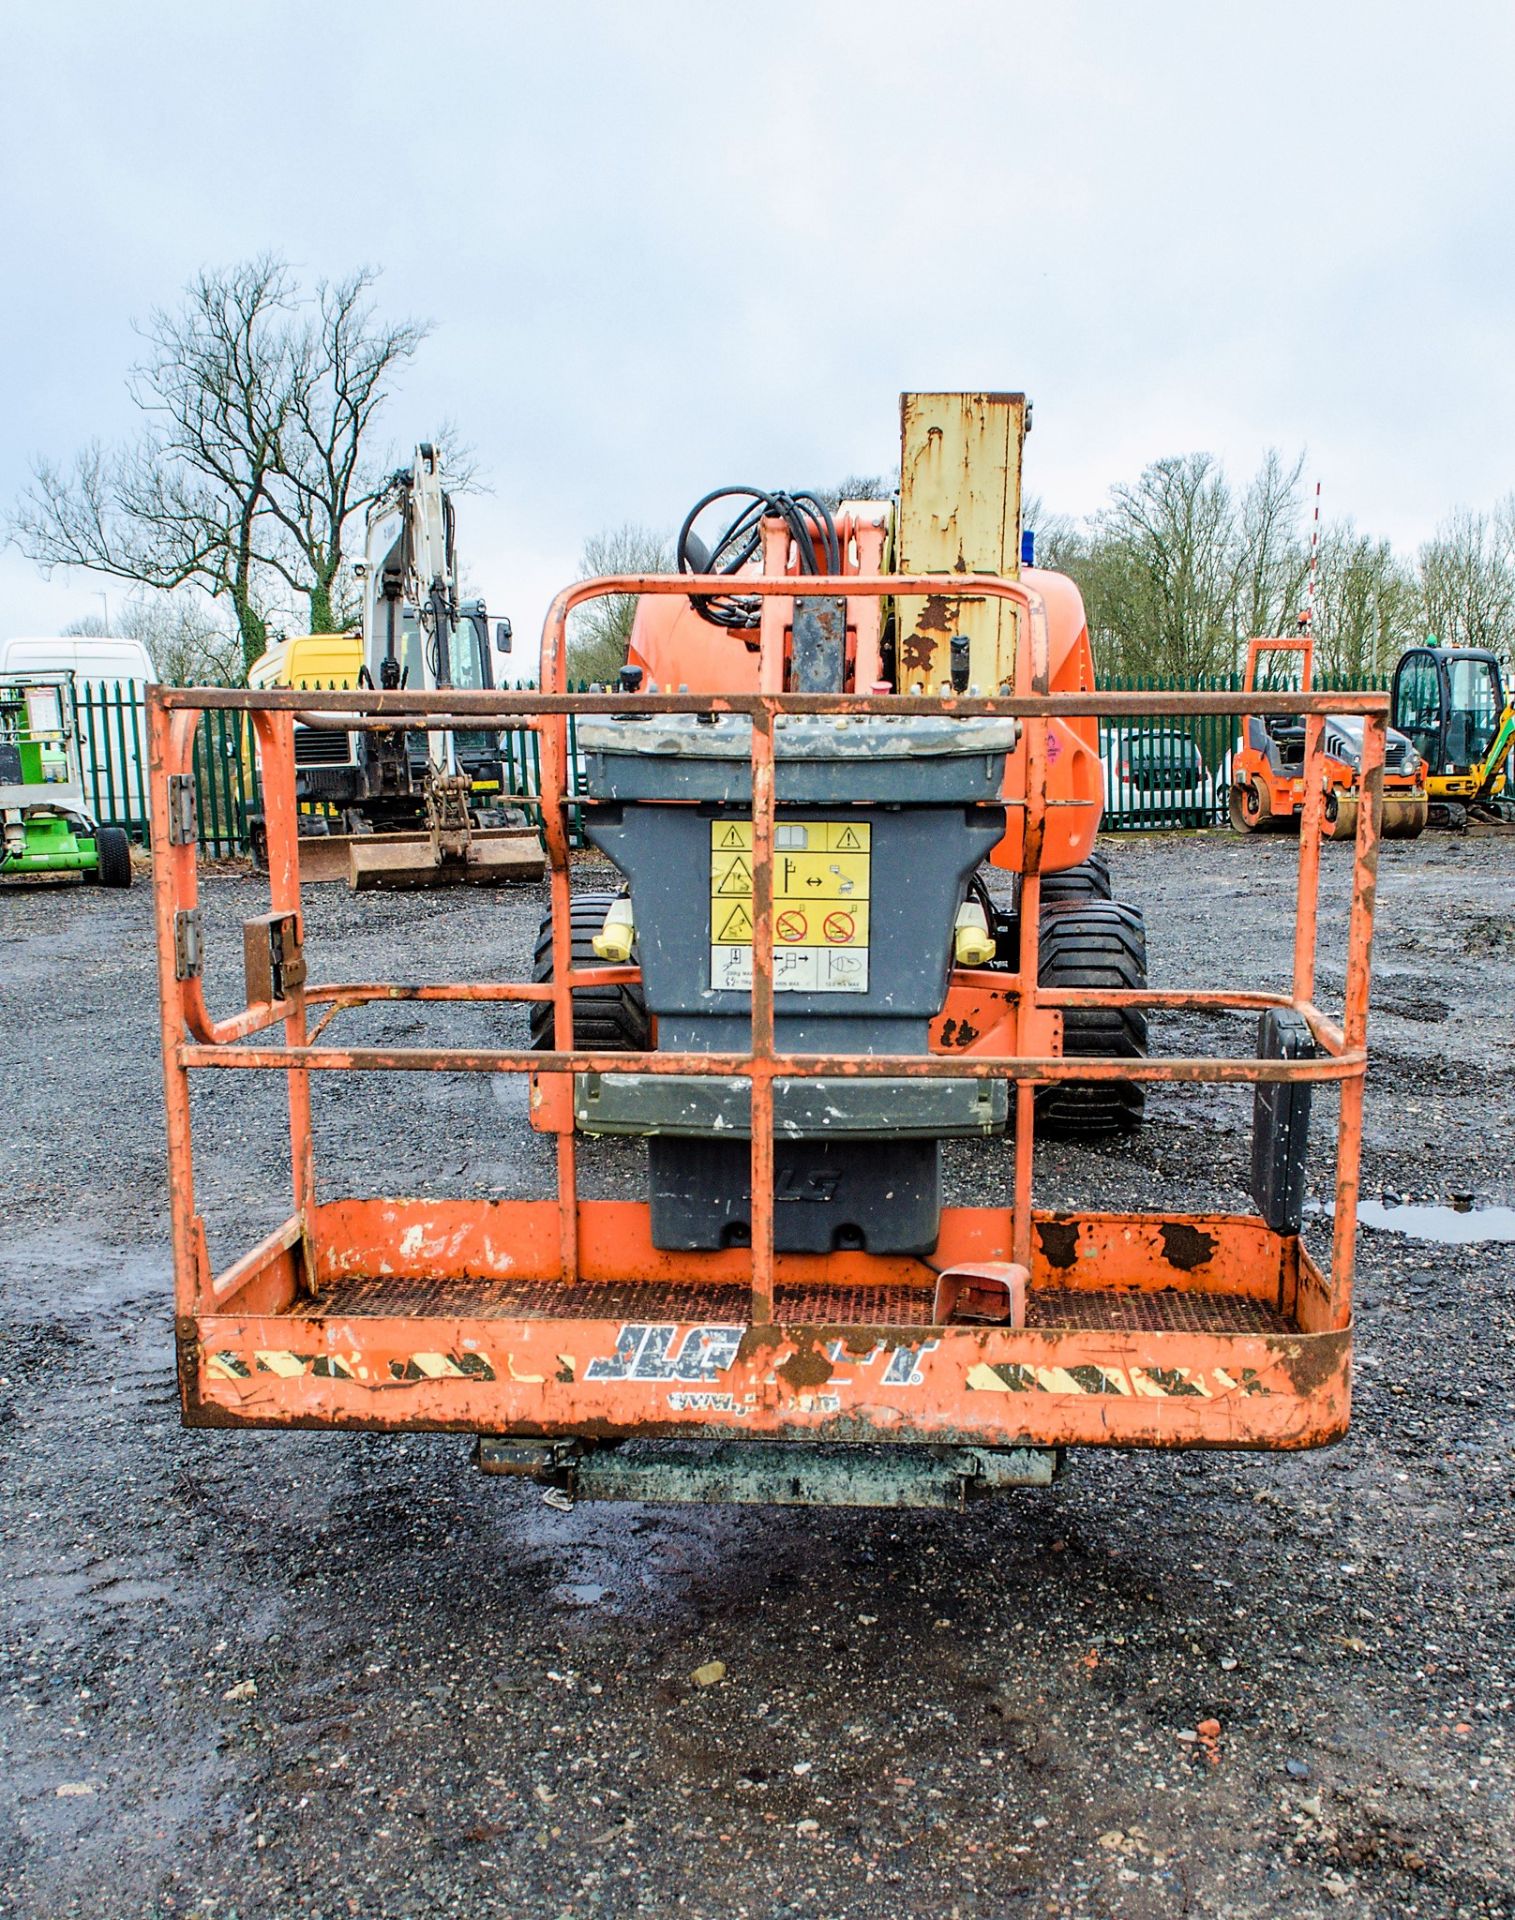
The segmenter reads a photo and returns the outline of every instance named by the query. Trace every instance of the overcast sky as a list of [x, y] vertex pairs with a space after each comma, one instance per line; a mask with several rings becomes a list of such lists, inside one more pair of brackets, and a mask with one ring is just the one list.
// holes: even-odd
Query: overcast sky
[[[134, 430], [122, 377], [134, 351], [131, 323], [202, 267], [277, 249], [310, 278], [374, 264], [385, 309], [436, 323], [385, 421], [398, 454], [450, 416], [477, 448], [493, 493], [459, 503], [460, 542], [473, 585], [533, 636], [552, 588], [572, 576], [584, 534], [625, 519], [670, 526], [715, 483], [815, 484], [896, 464], [897, 396], [905, 388], [1024, 388], [1036, 402], [1026, 481], [1051, 507], [1082, 514], [1156, 455], [1209, 448], [1241, 475], [1269, 444], [1307, 452], [1327, 510], [1411, 545], [1456, 504], [1486, 505], [1515, 485], [1515, 113], [1515, 7], [1506, 0], [1158, 4], [1156, 0], [721, 5], [484, 0], [432, 5], [59, 0], [10, 13], [0, 147], [6, 275], [0, 311], [0, 499], [13, 500], [32, 458]], [[81, 575], [47, 583], [13, 550], [0, 557], [0, 634], [53, 631], [122, 588]]]

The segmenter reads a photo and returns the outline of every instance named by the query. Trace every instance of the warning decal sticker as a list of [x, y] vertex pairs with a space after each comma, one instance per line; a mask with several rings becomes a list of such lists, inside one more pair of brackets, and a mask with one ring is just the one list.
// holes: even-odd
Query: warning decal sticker
[[[785, 821], [776, 823], [773, 868], [774, 898], [774, 991], [862, 993], [868, 991], [871, 825], [845, 822]], [[753, 894], [750, 821], [719, 820], [711, 822], [711, 987], [750, 992], [752, 981]]]

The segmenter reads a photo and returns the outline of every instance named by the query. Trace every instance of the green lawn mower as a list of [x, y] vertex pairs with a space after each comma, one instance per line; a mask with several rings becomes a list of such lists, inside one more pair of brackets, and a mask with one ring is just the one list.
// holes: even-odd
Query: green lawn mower
[[89, 883], [115, 887], [129, 887], [133, 878], [130, 842], [122, 828], [99, 825], [85, 807], [79, 757], [77, 714], [71, 673], [37, 673], [0, 680], [0, 880], [73, 872]]

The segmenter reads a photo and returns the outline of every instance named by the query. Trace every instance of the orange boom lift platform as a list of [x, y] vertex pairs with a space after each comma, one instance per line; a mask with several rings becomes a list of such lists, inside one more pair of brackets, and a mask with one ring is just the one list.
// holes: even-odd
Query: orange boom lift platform
[[[1100, 693], [1051, 628], [1077, 601], [1007, 572], [883, 571], [862, 514], [830, 565], [797, 581], [793, 532], [769, 515], [740, 593], [755, 609], [752, 685], [740, 691], [565, 693], [565, 624], [572, 609], [604, 594], [641, 594], [645, 609], [733, 593], [730, 573], [590, 579], [559, 594], [544, 624], [542, 692], [373, 690], [321, 696], [352, 728], [522, 726], [539, 736], [551, 906], [549, 978], [479, 983], [326, 980], [310, 972], [302, 916], [292, 727], [306, 695], [155, 686], [150, 693], [154, 860], [180, 1383], [186, 1424], [476, 1434], [481, 1465], [546, 1481], [550, 1496], [954, 1504], [1000, 1486], [1046, 1483], [1066, 1447], [1312, 1448], [1342, 1435], [1349, 1420], [1352, 1285], [1372, 930], [1387, 702], [1383, 694], [1248, 693], [1247, 711], [1303, 716], [1306, 766], [1290, 991], [1045, 986], [1038, 901], [1049, 847], [1073, 862], [1098, 822], [1098, 761], [1088, 795], [1068, 769], [1102, 716], [1236, 712], [1237, 694]], [[927, 1046], [896, 1051], [787, 1043], [775, 925], [793, 730], [871, 728], [996, 722], [1013, 742], [991, 810], [1013, 852], [1020, 897], [1015, 951], [967, 965], [949, 942]], [[720, 1049], [651, 1043], [630, 1052], [575, 1043], [575, 994], [644, 988], [643, 966], [575, 960], [569, 836], [568, 716], [593, 724], [739, 730], [753, 923], [740, 1044]], [[852, 1090], [955, 1082], [1009, 1088], [1002, 1202], [942, 1209], [928, 1246], [786, 1248], [775, 1182], [789, 1104], [815, 1081]], [[533, 1124], [556, 1137], [556, 1194], [535, 1200], [349, 1198], [322, 1188], [312, 1139], [310, 1077], [398, 1071], [529, 1075]], [[1254, 1083], [1258, 1213], [1107, 1213], [1039, 1209], [1032, 1184], [1039, 1093], [1109, 1083]], [[749, 1209], [740, 1238], [715, 1246], [670, 1246], [650, 1200], [582, 1200], [577, 1166], [582, 1088], [621, 1076], [714, 1098], [736, 1080], [750, 1104], [743, 1154]], [[213, 1015], [204, 997], [190, 762], [199, 712], [210, 707], [249, 712], [264, 768], [271, 908], [244, 926], [245, 1006]], [[284, 1076], [294, 1185], [286, 1222], [219, 1272], [212, 1270], [194, 1185], [190, 1077], [226, 1071]], [[1360, 716], [1363, 738], [1342, 1019], [1315, 1004], [1323, 722], [1342, 712]], [[1015, 638], [1003, 691], [880, 691], [888, 609], [916, 606], [932, 618], [970, 601]], [[1271, 1041], [1246, 1058], [1064, 1054], [1063, 1023], [1084, 1008], [1125, 1016], [1133, 1007], [1256, 1012]], [[486, 1050], [337, 1043], [330, 1024], [389, 1001], [527, 1004], [546, 1046]], [[1340, 1086], [1331, 1259], [1321, 1268], [1302, 1245], [1297, 1216], [1304, 1097], [1320, 1081]], [[796, 646], [817, 608], [840, 610], [848, 670], [837, 692], [798, 692]], [[882, 942], [888, 889], [911, 876], [874, 872], [872, 908]], [[1083, 684], [1054, 685], [1056, 657]]]

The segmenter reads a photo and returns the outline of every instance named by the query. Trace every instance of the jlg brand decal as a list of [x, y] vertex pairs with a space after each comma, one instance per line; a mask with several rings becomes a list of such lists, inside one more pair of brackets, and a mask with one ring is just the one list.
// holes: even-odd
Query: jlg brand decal
[[[737, 1359], [745, 1327], [733, 1325], [693, 1326], [682, 1331], [677, 1323], [630, 1323], [622, 1325], [613, 1355], [591, 1360], [583, 1377], [589, 1381], [676, 1382], [682, 1384], [709, 1384], [728, 1371]], [[881, 1343], [859, 1357], [848, 1354], [842, 1341], [829, 1342], [826, 1351], [833, 1368], [860, 1374], [882, 1358], [881, 1385], [918, 1386], [925, 1379], [918, 1364], [921, 1356], [940, 1345], [935, 1339], [885, 1348]], [[681, 1404], [691, 1396], [679, 1396]]]
[[674, 1323], [636, 1324], [622, 1325], [613, 1356], [591, 1360], [584, 1376], [589, 1381], [710, 1382], [729, 1369], [736, 1358], [744, 1329], [739, 1326], [691, 1326], [679, 1340], [679, 1327]]

